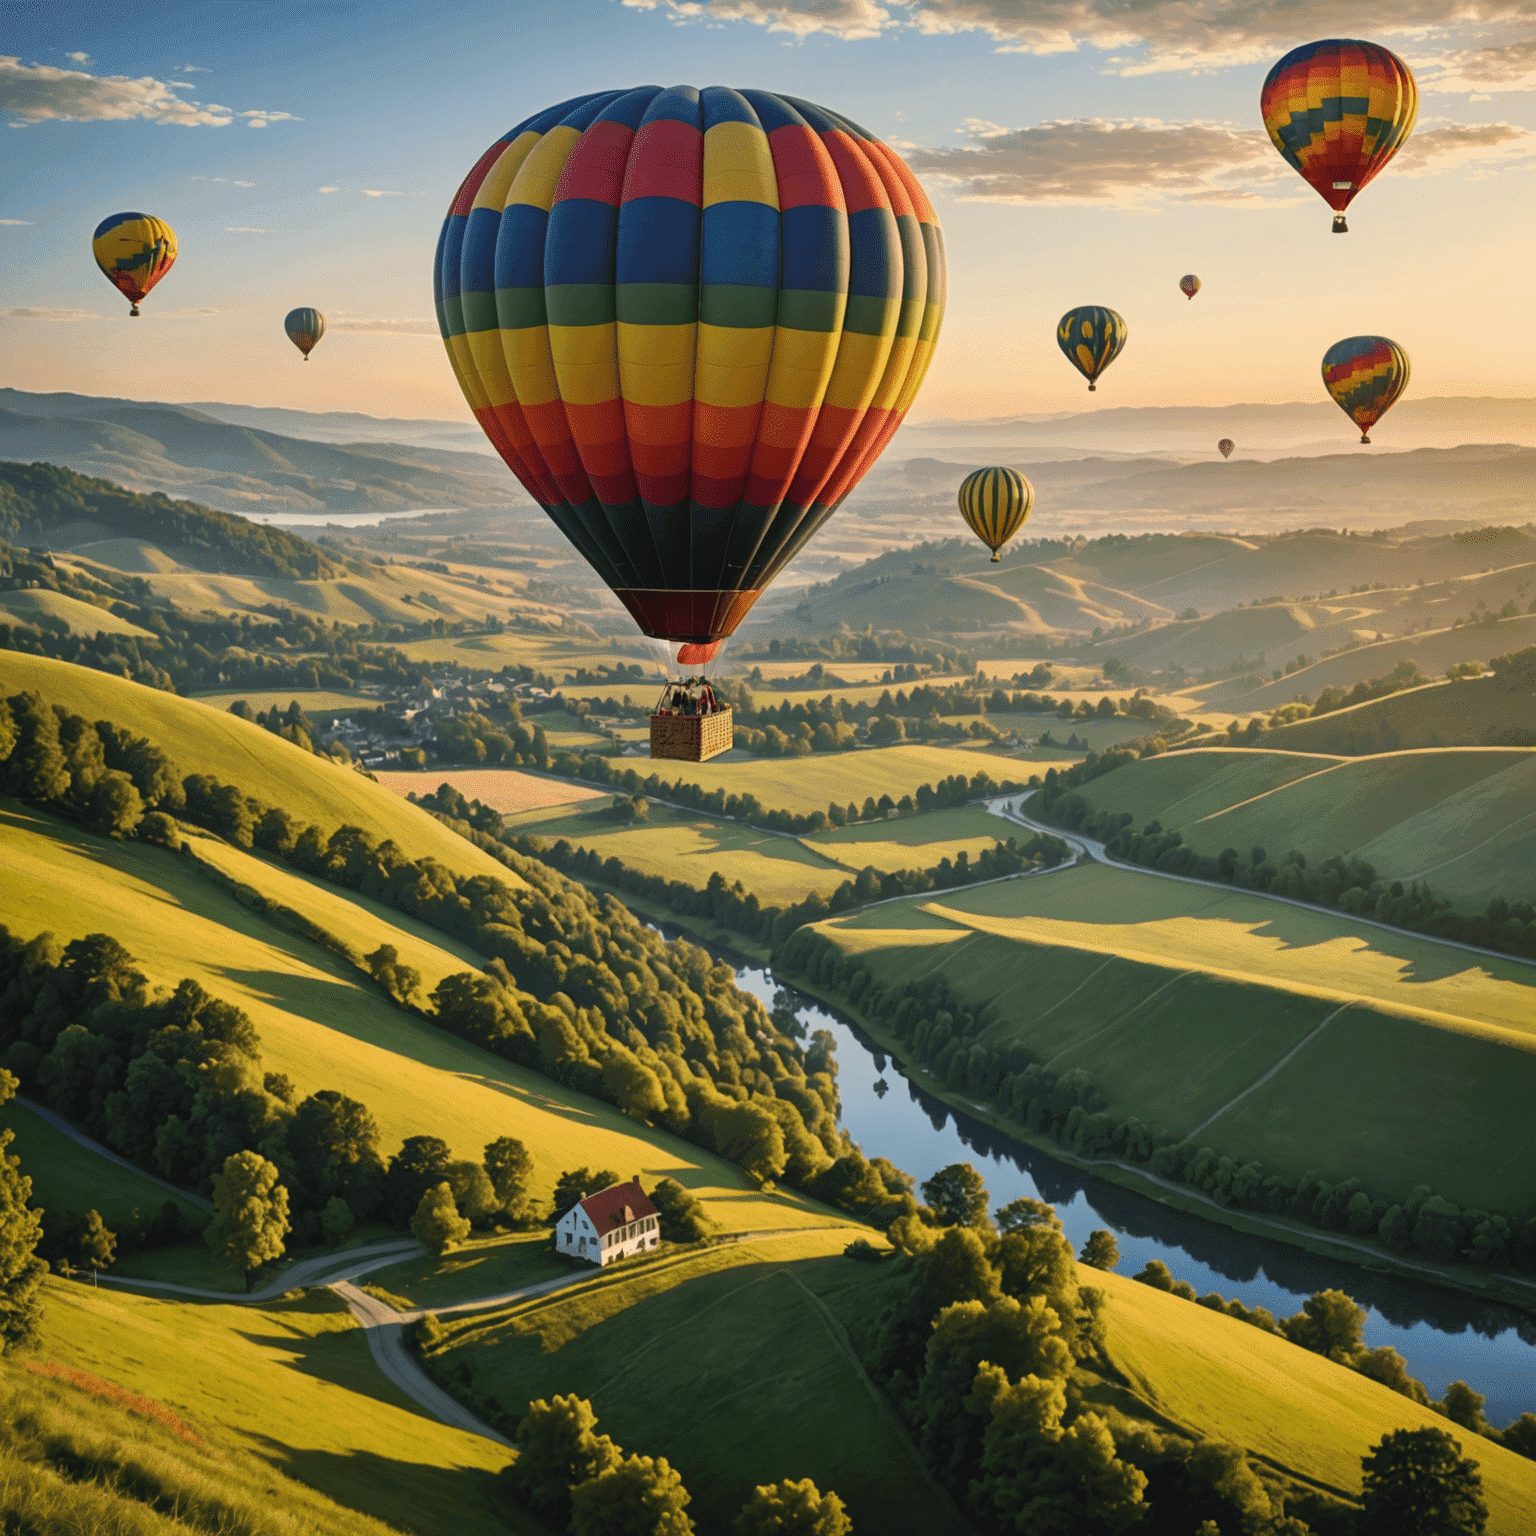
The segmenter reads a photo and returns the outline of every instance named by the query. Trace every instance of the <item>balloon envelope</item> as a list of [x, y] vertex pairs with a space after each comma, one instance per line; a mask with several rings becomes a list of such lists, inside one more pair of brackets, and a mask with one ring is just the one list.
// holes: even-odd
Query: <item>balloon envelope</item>
[[1194, 274], [1187, 274], [1179, 279], [1179, 287], [1188, 299], [1192, 299], [1202, 286], [1200, 278]]
[[104, 275], [131, 303], [130, 315], [138, 315], [140, 302], [168, 272], [176, 260], [177, 246], [175, 233], [167, 223], [156, 217], [136, 212], [126, 212], [111, 215], [97, 226], [92, 241], [93, 256]]
[[1234, 441], [1229, 438], [1224, 438], [1218, 441], [1217, 447], [1223, 458], [1228, 459], [1234, 450], [1235, 445]]
[[323, 337], [326, 328], [324, 316], [316, 309], [309, 307], [300, 307], [290, 311], [284, 319], [284, 328], [287, 336], [302, 353], [306, 362], [312, 349]]
[[1089, 391], [1096, 390], [1096, 379], [1120, 353], [1127, 339], [1128, 329], [1124, 320], [1116, 311], [1100, 306], [1080, 306], [1067, 312], [1058, 323], [1057, 338], [1060, 349], [1089, 382]]
[[972, 530], [991, 551], [994, 564], [1000, 560], [999, 551], [1023, 526], [1033, 506], [1034, 490], [1030, 480], [1009, 467], [990, 467], [975, 471], [962, 482], [958, 494], [959, 509]]
[[1366, 41], [1331, 39], [1306, 44], [1291, 51], [1273, 66], [1261, 90], [1261, 112], [1267, 132], [1280, 154], [1336, 212], [1334, 232], [1347, 232], [1343, 213], [1357, 193], [1385, 167], [1412, 131], [1417, 113], [1417, 86], [1410, 68], [1390, 50]]
[[1359, 336], [1344, 339], [1328, 349], [1322, 361], [1322, 378], [1331, 396], [1362, 431], [1361, 443], [1370, 443], [1369, 431], [1403, 393], [1409, 381], [1410, 365], [1406, 352], [1390, 339], [1374, 336]]
[[797, 99], [755, 90], [644, 87], [568, 100], [521, 123], [482, 154], [453, 201], [439, 241], [436, 283], [440, 326], [459, 382], [477, 419], [518, 479], [627, 607], [645, 634], [703, 644], [730, 634], [769, 583], [841, 503], [882, 451], [915, 398], [938, 336], [945, 300], [945, 265], [939, 223], [918, 181], [893, 151], [845, 117]]

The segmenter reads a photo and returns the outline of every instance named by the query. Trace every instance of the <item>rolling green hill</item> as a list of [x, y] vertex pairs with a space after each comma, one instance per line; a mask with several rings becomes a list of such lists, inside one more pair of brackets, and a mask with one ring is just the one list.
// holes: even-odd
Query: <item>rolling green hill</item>
[[[1093, 809], [1130, 813], [1137, 828], [1158, 820], [1166, 831], [1178, 831], [1195, 852], [1215, 856], [1229, 846], [1244, 855], [1257, 844], [1277, 860], [1296, 848], [1312, 863], [1347, 852], [1368, 861], [1385, 881], [1427, 878], [1435, 891], [1465, 909], [1480, 909], [1495, 895], [1510, 901], [1536, 897], [1536, 748], [1421, 749], [1342, 759], [1267, 750], [1209, 748], [1142, 759], [1088, 783], [1078, 792]], [[1335, 716], [1322, 716], [1306, 725], [1323, 725]]]
[[[1265, 737], [1266, 747], [1290, 752], [1359, 753], [1430, 747], [1493, 745], [1509, 735], [1508, 744], [1536, 744], [1536, 692], [1505, 686], [1498, 678], [1488, 676], [1435, 683], [1283, 726]], [[1520, 732], [1530, 740], [1518, 743]]]

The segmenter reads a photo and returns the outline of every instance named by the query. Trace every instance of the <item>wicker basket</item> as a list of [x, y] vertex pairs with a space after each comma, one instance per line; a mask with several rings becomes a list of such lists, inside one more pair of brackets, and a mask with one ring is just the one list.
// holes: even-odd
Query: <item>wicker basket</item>
[[729, 706], [709, 714], [697, 715], [653, 714], [650, 718], [650, 757], [702, 762], [731, 749], [734, 739], [733, 714]]

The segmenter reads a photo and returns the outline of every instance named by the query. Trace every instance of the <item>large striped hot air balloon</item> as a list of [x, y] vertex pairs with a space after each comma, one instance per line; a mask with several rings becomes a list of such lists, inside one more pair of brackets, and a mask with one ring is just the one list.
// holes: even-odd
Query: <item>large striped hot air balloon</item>
[[123, 212], [108, 217], [97, 226], [92, 241], [93, 256], [104, 275], [131, 302], [130, 318], [140, 315], [139, 304], [172, 267], [177, 257], [176, 235], [167, 223], [156, 217], [136, 212]]
[[1033, 486], [1027, 478], [1011, 468], [1001, 466], [980, 469], [967, 476], [959, 488], [958, 497], [959, 509], [968, 526], [992, 552], [992, 563], [1000, 562], [999, 551], [1023, 526], [1031, 511], [1034, 498]]
[[1369, 431], [1403, 393], [1409, 381], [1410, 366], [1407, 354], [1398, 344], [1384, 337], [1359, 336], [1344, 339], [1328, 349], [1322, 361], [1322, 377], [1330, 395], [1360, 429], [1362, 444], [1370, 444]]
[[286, 335], [301, 352], [306, 363], [312, 350], [325, 335], [326, 324], [323, 314], [313, 307], [300, 307], [292, 310], [285, 316], [284, 327]]
[[1269, 136], [1283, 157], [1335, 211], [1333, 233], [1348, 232], [1344, 212], [1358, 192], [1384, 168], [1412, 131], [1417, 113], [1417, 85], [1407, 64], [1388, 49], [1366, 41], [1329, 39], [1302, 45], [1284, 56], [1270, 71], [1261, 90], [1261, 113]]
[[1072, 309], [1058, 322], [1057, 337], [1058, 345], [1067, 358], [1089, 382], [1090, 393], [1096, 390], [1096, 379], [1120, 353], [1128, 336], [1128, 328], [1125, 321], [1116, 311], [1100, 306], [1087, 305]]
[[568, 100], [519, 124], [482, 155], [454, 198], [437, 249], [437, 311], [454, 370], [477, 419], [516, 476], [651, 636], [705, 645], [731, 633], [769, 583], [841, 503], [882, 451], [913, 401], [931, 357], [944, 309], [945, 271], [939, 224], [918, 182], [895, 152], [843, 116], [803, 101], [755, 90], [649, 86]]

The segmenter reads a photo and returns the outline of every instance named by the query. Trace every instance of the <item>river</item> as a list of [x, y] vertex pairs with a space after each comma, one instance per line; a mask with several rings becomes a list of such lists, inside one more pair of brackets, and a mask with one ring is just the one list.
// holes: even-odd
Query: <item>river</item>
[[[1313, 1292], [1330, 1287], [1344, 1290], [1369, 1310], [1364, 1335], [1369, 1346], [1392, 1345], [1406, 1357], [1410, 1370], [1437, 1398], [1458, 1377], [1486, 1395], [1485, 1416], [1501, 1427], [1524, 1411], [1536, 1411], [1536, 1320], [1465, 1293], [1363, 1269], [1203, 1220], [1080, 1171], [953, 1109], [911, 1082], [860, 1031], [816, 1002], [785, 988], [806, 1031], [827, 1029], [836, 1039], [843, 1124], [868, 1156], [884, 1156], [922, 1182], [943, 1166], [966, 1160], [983, 1172], [994, 1209], [1022, 1195], [1054, 1204], [1073, 1245], [1079, 1249], [1095, 1227], [1113, 1231], [1120, 1249], [1118, 1272], [1131, 1276], [1156, 1257], [1201, 1294], [1212, 1291], [1289, 1316]], [[771, 1008], [780, 985], [763, 969], [737, 968], [737, 984]]]

